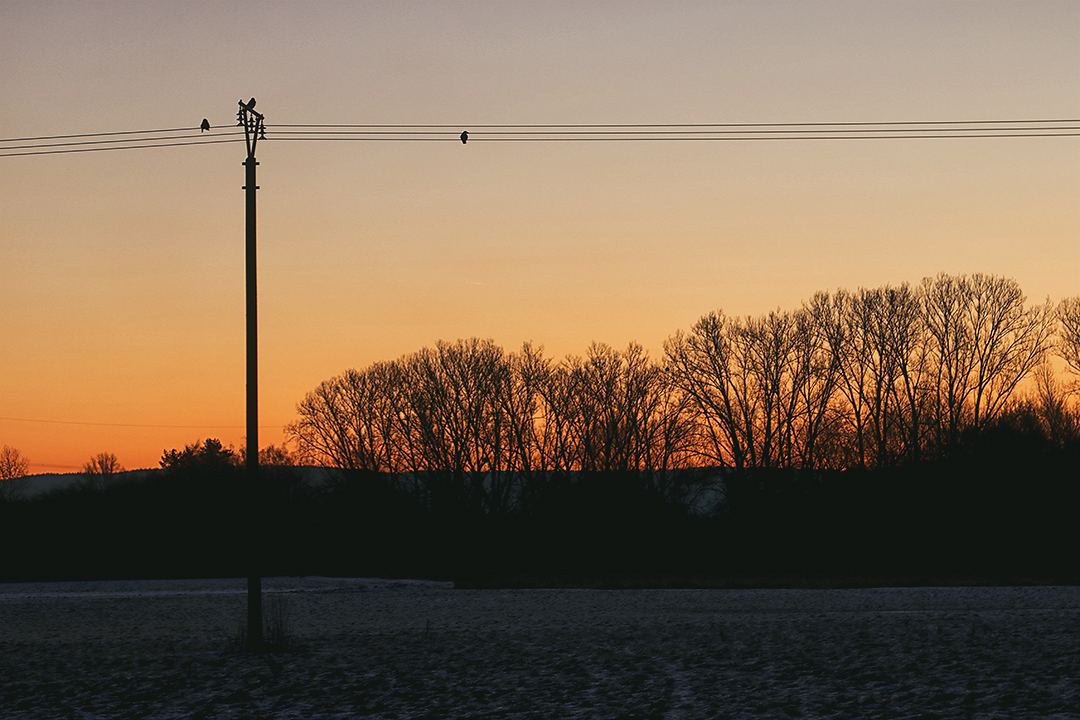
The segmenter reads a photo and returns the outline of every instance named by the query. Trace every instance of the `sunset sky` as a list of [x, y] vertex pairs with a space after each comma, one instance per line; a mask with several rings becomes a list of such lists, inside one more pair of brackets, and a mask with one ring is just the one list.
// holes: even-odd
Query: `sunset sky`
[[[938, 273], [989, 273], [1016, 278], [1032, 302], [1080, 294], [1080, 138], [734, 142], [484, 143], [482, 131], [462, 146], [456, 133], [482, 124], [850, 122], [1080, 118], [1080, 1], [727, 2], [63, 2], [0, 0], [0, 137], [9, 138], [197, 126], [205, 116], [218, 132], [232, 128], [239, 99], [255, 96], [271, 130], [258, 147], [261, 440], [278, 444], [304, 393], [336, 374], [457, 338], [490, 337], [509, 351], [530, 340], [553, 358], [585, 353], [592, 340], [622, 348], [636, 340], [659, 358], [663, 340], [715, 308], [737, 316], [794, 308], [817, 291], [913, 282]], [[239, 446], [244, 432], [244, 148], [222, 145], [0, 158], [0, 444], [19, 448], [33, 473], [74, 471], [97, 452], [112, 451], [127, 468], [156, 467], [162, 452], [210, 436]], [[274, 142], [274, 123], [452, 124], [446, 142]]]

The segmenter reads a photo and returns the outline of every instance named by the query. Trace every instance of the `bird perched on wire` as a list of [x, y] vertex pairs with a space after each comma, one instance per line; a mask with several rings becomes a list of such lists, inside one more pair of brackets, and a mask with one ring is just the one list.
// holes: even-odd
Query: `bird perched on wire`
[[460, 136], [461, 142], [466, 145], [468, 138], [468, 131], [463, 131]]
[[208, 119], [204, 118], [200, 126], [200, 132], [210, 131], [210, 125]]

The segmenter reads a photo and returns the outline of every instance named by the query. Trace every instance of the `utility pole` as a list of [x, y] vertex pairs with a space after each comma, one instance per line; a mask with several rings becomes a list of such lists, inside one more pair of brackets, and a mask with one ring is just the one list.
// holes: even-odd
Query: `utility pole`
[[249, 501], [246, 522], [248, 581], [247, 647], [249, 652], [263, 652], [262, 611], [262, 554], [260, 545], [262, 505], [259, 478], [257, 322], [256, 221], [256, 169], [255, 148], [258, 140], [265, 137], [264, 116], [254, 110], [255, 99], [251, 98], [247, 103], [240, 99], [237, 121], [244, 129], [247, 150], [246, 167], [246, 239], [246, 392], [247, 412], [246, 469]]

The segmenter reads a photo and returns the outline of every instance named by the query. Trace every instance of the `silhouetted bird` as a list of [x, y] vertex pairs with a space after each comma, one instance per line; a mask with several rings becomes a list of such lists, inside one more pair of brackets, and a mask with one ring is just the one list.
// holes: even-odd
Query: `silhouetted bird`
[[201, 132], [210, 130], [210, 125], [207, 118], [203, 118], [200, 128]]
[[255, 107], [256, 101], [254, 97], [252, 97], [248, 102], [246, 105], [248, 109], [252, 109]]
[[468, 137], [468, 131], [463, 131], [460, 136], [461, 141], [463, 144], [467, 143]]

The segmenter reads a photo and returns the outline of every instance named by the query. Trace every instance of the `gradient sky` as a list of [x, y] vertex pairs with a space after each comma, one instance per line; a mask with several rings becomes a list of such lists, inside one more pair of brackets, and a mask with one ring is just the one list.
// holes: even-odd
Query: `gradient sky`
[[[754, 315], [776, 308], [793, 309], [818, 290], [914, 282], [939, 272], [999, 274], [1017, 279], [1032, 301], [1080, 294], [1080, 138], [729, 143], [489, 143], [288, 143], [274, 144], [272, 132], [258, 147], [261, 440], [278, 443], [305, 392], [336, 374], [460, 337], [490, 337], [510, 351], [530, 339], [554, 358], [584, 353], [592, 340], [620, 347], [637, 340], [658, 358], [663, 340], [711, 310]], [[1080, 1], [834, 2], [57, 2], [0, 0], [0, 137], [79, 133], [234, 124], [237, 99], [255, 96], [271, 127], [274, 123], [443, 123], [461, 126], [501, 123], [818, 122], [1080, 118]], [[156, 467], [161, 452], [209, 436], [240, 446], [244, 430], [244, 151], [240, 144], [0, 159], [0, 443], [18, 448], [37, 472], [76, 470], [96, 452], [112, 451], [127, 468]]]

